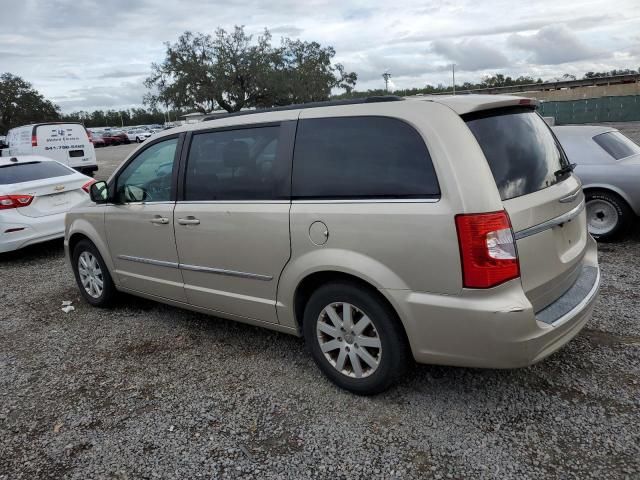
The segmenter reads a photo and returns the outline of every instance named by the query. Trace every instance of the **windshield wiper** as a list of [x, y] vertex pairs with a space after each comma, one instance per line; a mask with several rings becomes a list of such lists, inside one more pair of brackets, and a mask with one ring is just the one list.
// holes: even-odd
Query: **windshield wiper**
[[575, 163], [571, 163], [567, 165], [566, 165], [560, 169], [554, 172], [554, 175], [557, 177], [564, 176], [562, 175], [570, 174], [575, 168], [577, 164]]

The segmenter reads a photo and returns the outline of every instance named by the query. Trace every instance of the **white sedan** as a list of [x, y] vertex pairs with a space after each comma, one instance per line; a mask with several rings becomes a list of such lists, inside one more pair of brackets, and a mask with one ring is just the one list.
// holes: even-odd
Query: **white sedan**
[[151, 136], [151, 133], [145, 130], [141, 129], [137, 129], [133, 130], [130, 130], [126, 132], [127, 135], [130, 141], [133, 142], [141, 143], [142, 142]]
[[89, 200], [88, 189], [95, 180], [76, 171], [54, 160], [39, 156], [0, 157], [0, 253], [15, 250], [32, 244], [64, 237], [64, 224], [66, 212], [77, 205]]

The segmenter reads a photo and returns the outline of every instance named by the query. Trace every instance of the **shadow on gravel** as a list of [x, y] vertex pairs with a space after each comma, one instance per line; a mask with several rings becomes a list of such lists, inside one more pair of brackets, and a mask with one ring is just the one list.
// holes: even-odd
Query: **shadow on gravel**
[[57, 239], [46, 242], [31, 245], [21, 249], [9, 252], [0, 253], [0, 264], [5, 265], [17, 264], [34, 261], [38, 262], [47, 259], [63, 256], [64, 254], [64, 246], [63, 239]]

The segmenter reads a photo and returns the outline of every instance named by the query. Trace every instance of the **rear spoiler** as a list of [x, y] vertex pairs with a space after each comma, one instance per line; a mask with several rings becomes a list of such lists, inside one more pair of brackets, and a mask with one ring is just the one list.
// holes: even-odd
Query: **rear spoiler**
[[449, 107], [459, 115], [464, 115], [469, 113], [499, 109], [507, 107], [524, 107], [535, 108], [541, 103], [536, 99], [523, 97], [504, 95], [484, 95], [464, 94], [466, 95], [436, 96], [425, 97], [424, 100], [442, 104]]

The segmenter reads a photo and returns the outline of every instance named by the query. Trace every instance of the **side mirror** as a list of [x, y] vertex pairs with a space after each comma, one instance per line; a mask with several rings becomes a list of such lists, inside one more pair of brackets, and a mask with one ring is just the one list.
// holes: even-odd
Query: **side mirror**
[[106, 181], [99, 181], [92, 184], [89, 189], [90, 199], [97, 204], [102, 204], [107, 203], [108, 199], [108, 187]]

